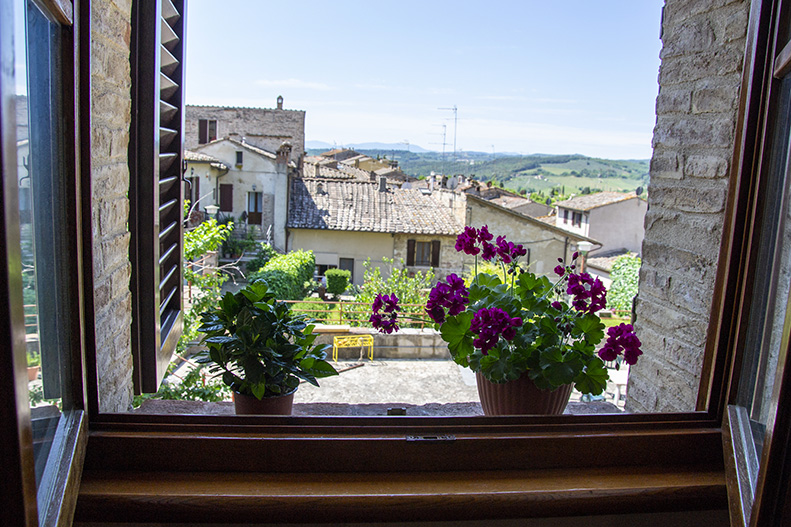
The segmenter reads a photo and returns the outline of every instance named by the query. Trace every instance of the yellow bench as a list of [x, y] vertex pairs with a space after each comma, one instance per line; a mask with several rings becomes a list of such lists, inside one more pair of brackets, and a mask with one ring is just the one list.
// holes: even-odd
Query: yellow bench
[[368, 347], [368, 357], [372, 362], [373, 358], [373, 346], [374, 340], [372, 335], [357, 335], [355, 336], [335, 336], [333, 340], [333, 353], [332, 351], [333, 361], [337, 362], [338, 358], [338, 348], [362, 347], [363, 348]]

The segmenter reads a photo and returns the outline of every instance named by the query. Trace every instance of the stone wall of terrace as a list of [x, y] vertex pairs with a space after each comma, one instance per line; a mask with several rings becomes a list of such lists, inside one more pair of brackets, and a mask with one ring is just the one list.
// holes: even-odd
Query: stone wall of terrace
[[690, 411], [695, 408], [718, 259], [727, 193], [729, 165], [734, 146], [736, 117], [750, 1], [746, 0], [667, 0], [663, 14], [661, 65], [659, 75], [660, 90], [656, 103], [657, 120], [654, 132], [645, 238], [643, 243], [636, 327], [645, 354], [631, 372], [627, 410], [634, 412]]

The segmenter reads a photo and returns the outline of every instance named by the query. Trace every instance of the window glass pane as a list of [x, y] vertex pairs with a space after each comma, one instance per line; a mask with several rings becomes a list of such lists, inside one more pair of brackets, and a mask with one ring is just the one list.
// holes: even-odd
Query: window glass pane
[[750, 314], [750, 329], [745, 346], [745, 355], [737, 400], [737, 404], [746, 408], [750, 420], [757, 456], [760, 457], [766, 425], [770, 418], [772, 409], [771, 401], [779, 353], [782, 345], [788, 345], [783, 336], [787, 315], [787, 306], [791, 284], [791, 227], [789, 203], [788, 177], [789, 135], [791, 119], [791, 78], [787, 77], [782, 84], [778, 115], [778, 123], [773, 140], [770, 164], [767, 176], [768, 191], [763, 216], [763, 224], [777, 227], [762, 234], [760, 245], [753, 297], [768, 299], [765, 305], [758, 304]]
[[70, 368], [68, 358], [68, 316], [63, 316], [61, 287], [66, 283], [67, 264], [64, 260], [62, 246], [66, 239], [62, 230], [61, 204], [66, 203], [63, 143], [64, 131], [60, 117], [63, 113], [61, 89], [61, 28], [55, 23], [51, 22], [33, 2], [19, 0], [15, 5], [15, 71], [17, 91], [17, 149], [20, 210], [20, 230], [28, 361], [29, 387], [37, 486], [46, 479], [48, 459], [55, 457], [51, 451], [62, 411], [74, 408], [69, 395]]

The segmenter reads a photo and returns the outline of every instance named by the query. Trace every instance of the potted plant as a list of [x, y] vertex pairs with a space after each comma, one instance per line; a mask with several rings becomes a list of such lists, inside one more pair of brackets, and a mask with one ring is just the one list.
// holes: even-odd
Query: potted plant
[[250, 284], [235, 294], [227, 292], [217, 307], [202, 313], [199, 331], [206, 334], [202, 341], [208, 348], [198, 362], [212, 364], [209, 372], [221, 376], [223, 382], [233, 390], [237, 414], [256, 413], [289, 415], [294, 396], [301, 379], [318, 387], [317, 378], [338, 374], [325, 359], [329, 345], [314, 345], [316, 336], [307, 316], [293, 314], [286, 303], [278, 300], [262, 279]]
[[[448, 346], [452, 358], [460, 365], [471, 368], [476, 374], [482, 404], [485, 415], [536, 413], [558, 414], [563, 412], [573, 387], [584, 394], [600, 395], [604, 390], [609, 376], [604, 362], [619, 358], [632, 366], [642, 353], [639, 341], [630, 323], [608, 328], [608, 337], [603, 347], [596, 349], [605, 335], [605, 327], [597, 313], [606, 307], [606, 291], [600, 280], [575, 269], [576, 252], [567, 266], [560, 258], [554, 280], [521, 270], [517, 260], [527, 251], [500, 236], [494, 241], [486, 225], [478, 229], [469, 227], [457, 238], [456, 250], [476, 257], [475, 274], [468, 287], [463, 279], [454, 274], [437, 283], [430, 292], [426, 311]], [[378, 295], [373, 304], [372, 325], [383, 332], [398, 331], [398, 298], [394, 295]], [[502, 277], [489, 273], [478, 273], [478, 254], [484, 260], [500, 267]]]
[[27, 351], [27, 370], [29, 383], [30, 382], [34, 381], [38, 376], [40, 370], [41, 362], [41, 354], [33, 351]]

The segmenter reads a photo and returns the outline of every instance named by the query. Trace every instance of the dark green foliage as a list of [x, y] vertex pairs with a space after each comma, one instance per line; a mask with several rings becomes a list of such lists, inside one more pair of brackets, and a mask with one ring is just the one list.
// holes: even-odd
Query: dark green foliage
[[270, 289], [277, 298], [284, 300], [298, 300], [303, 298], [306, 283], [311, 281], [315, 267], [315, 258], [312, 251], [297, 250], [283, 255], [278, 255], [273, 258], [260, 270], [251, 274], [250, 281], [262, 279], [266, 281]]
[[612, 284], [607, 295], [607, 308], [621, 312], [631, 312], [633, 299], [637, 294], [638, 290], [639, 272], [641, 261], [640, 257], [629, 255], [624, 255], [617, 258], [613, 264], [610, 275], [612, 280]]
[[264, 242], [260, 242], [258, 252], [255, 258], [247, 263], [246, 268], [249, 273], [253, 273], [260, 270], [263, 267], [274, 257], [279, 254], [272, 246]]
[[327, 284], [327, 293], [337, 296], [341, 295], [348, 287], [351, 277], [351, 272], [347, 270], [335, 269], [328, 269], [324, 274]]
[[338, 374], [325, 359], [329, 345], [316, 345], [312, 325], [308, 325], [310, 319], [303, 315], [293, 314], [286, 303], [279, 301], [264, 281], [255, 281], [235, 294], [228, 292], [221, 300], [218, 307], [201, 314], [202, 324], [198, 331], [206, 334], [202, 341], [208, 348], [197, 362], [212, 363], [211, 373], [221, 377], [224, 383], [238, 393], [254, 396], [259, 399], [291, 392], [303, 380], [318, 387], [317, 378]]

